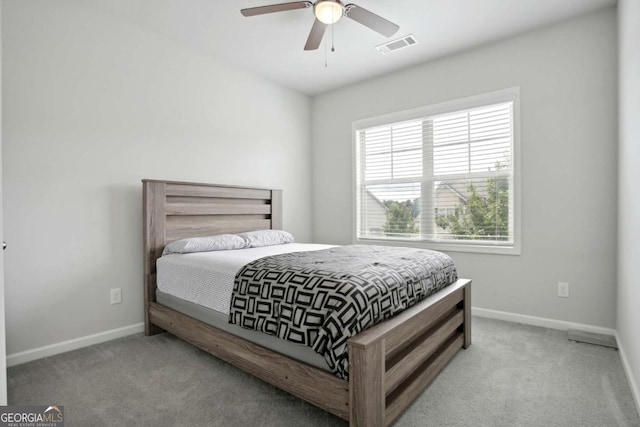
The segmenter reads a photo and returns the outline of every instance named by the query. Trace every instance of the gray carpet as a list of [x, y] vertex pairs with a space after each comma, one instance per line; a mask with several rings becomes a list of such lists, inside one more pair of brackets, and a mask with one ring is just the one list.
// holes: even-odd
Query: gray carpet
[[[169, 335], [164, 334], [152, 337], [133, 336], [10, 368], [8, 372], [9, 404], [65, 405], [66, 426], [346, 426], [345, 422], [268, 385]], [[640, 420], [616, 350], [567, 340], [566, 332], [473, 317], [473, 346], [460, 352], [447, 368], [397, 422], [398, 426], [640, 426]]]

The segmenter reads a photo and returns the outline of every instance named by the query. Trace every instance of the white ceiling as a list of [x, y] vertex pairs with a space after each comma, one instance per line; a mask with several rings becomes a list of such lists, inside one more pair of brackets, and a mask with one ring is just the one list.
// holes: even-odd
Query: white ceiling
[[[265, 0], [66, 0], [80, 7], [115, 15], [119, 19], [162, 35], [195, 49], [224, 63], [265, 77], [282, 85], [310, 95], [316, 94], [432, 59], [460, 51], [615, 4], [615, 0], [354, 0], [356, 4], [400, 25], [397, 35], [387, 38], [349, 19], [343, 19], [328, 28], [323, 42], [317, 51], [304, 51], [303, 48], [314, 20], [311, 8], [244, 18], [239, 9], [291, 1]], [[374, 46], [413, 33], [419, 44], [384, 56]], [[336, 52], [330, 51], [332, 37]]]

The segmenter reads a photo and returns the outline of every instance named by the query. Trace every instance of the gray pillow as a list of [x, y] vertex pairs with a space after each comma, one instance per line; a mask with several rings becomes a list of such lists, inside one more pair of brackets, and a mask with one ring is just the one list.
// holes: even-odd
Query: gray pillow
[[173, 254], [178, 254], [213, 251], [239, 249], [250, 247], [247, 240], [237, 235], [229, 234], [221, 234], [212, 236], [191, 238], [183, 239], [169, 243], [164, 249], [162, 255]]
[[247, 247], [253, 247], [251, 248], [292, 243], [294, 239], [291, 233], [281, 230], [260, 230], [238, 234], [247, 242]]

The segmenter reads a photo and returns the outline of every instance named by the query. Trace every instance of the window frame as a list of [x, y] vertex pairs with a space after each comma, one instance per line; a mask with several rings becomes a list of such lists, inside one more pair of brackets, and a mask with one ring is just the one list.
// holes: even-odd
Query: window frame
[[[521, 172], [520, 149], [521, 142], [520, 131], [520, 91], [519, 86], [443, 102], [423, 107], [378, 116], [359, 120], [352, 122], [352, 188], [353, 192], [352, 203], [352, 243], [357, 244], [381, 244], [395, 246], [421, 247], [435, 250], [493, 254], [516, 255], [521, 255]], [[450, 241], [444, 242], [422, 238], [418, 240], [391, 238], [358, 238], [358, 221], [360, 192], [359, 188], [361, 171], [359, 142], [357, 135], [358, 131], [370, 127], [387, 125], [400, 122], [420, 119], [429, 116], [451, 113], [458, 111], [486, 106], [505, 102], [512, 102], [513, 108], [513, 143], [512, 152], [513, 166], [513, 243], [507, 243], [500, 242]]]

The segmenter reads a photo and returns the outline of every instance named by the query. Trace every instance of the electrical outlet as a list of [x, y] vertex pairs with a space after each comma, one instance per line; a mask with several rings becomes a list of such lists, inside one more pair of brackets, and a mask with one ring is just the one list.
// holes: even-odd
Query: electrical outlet
[[115, 304], [120, 304], [122, 301], [122, 293], [121, 288], [113, 288], [115, 289], [111, 289], [111, 293], [110, 294], [111, 298], [110, 301], [112, 305]]
[[567, 298], [569, 297], [569, 283], [567, 282], [558, 282], [558, 297], [562, 297]]

